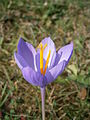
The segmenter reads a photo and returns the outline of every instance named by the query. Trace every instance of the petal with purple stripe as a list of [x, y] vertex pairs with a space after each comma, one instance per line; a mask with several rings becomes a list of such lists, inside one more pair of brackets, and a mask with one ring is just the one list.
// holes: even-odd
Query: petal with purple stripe
[[14, 56], [15, 60], [19, 68], [22, 69], [24, 67], [28, 66], [28, 65], [25, 60], [24, 60], [22, 56], [21, 56], [17, 53], [15, 51]]
[[71, 42], [71, 43], [63, 47], [59, 50], [57, 55], [60, 56], [60, 60], [59, 58], [58, 63], [62, 62], [64, 60], [68, 62], [66, 63], [68, 63], [72, 55], [73, 51], [73, 42]]
[[34, 71], [33, 69], [29, 67], [26, 67], [22, 69], [22, 72], [24, 79], [30, 83], [35, 86], [45, 87], [47, 81], [45, 76], [41, 75], [41, 73], [39, 72]]
[[[56, 50], [54, 42], [52, 41], [50, 37], [46, 37], [48, 38], [43, 39], [41, 43], [43, 44], [43, 47], [46, 43], [47, 45], [47, 46], [44, 51], [43, 56], [43, 61], [44, 59], [43, 65], [44, 63], [43, 67], [45, 67], [45, 65], [49, 52], [50, 49], [51, 51], [50, 57], [49, 60], [48, 67], [50, 70], [53, 66], [55, 61], [56, 54]], [[40, 54], [40, 51], [38, 49], [37, 52], [38, 53]]]
[[66, 61], [63, 61], [61, 62], [51, 69], [47, 71], [45, 77], [46, 75], [47, 81], [48, 84], [54, 81], [58, 76], [59, 75], [62, 73], [66, 65]]
[[35, 51], [33, 49], [33, 47], [30, 47], [33, 45], [30, 45], [25, 42], [24, 41], [21, 37], [18, 44], [18, 54], [24, 58], [28, 65], [29, 66], [33, 69], [35, 70], [35, 61], [34, 63], [35, 59], [34, 60]]

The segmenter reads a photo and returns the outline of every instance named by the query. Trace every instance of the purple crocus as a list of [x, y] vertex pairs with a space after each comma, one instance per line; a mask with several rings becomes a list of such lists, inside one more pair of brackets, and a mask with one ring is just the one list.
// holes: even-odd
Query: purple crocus
[[64, 71], [64, 69], [68, 63], [72, 55], [73, 51], [73, 42], [63, 47], [56, 52], [56, 49], [54, 43], [51, 39], [50, 37], [43, 39], [42, 41], [37, 48], [37, 52], [35, 49], [32, 45], [27, 42], [23, 42], [25, 41], [21, 38], [20, 38], [17, 49], [18, 49], [17, 54], [15, 51], [14, 55], [16, 62], [19, 68], [20, 68], [23, 75], [24, 79], [30, 83], [35, 86], [39, 86], [41, 88], [42, 102], [42, 116], [43, 120], [45, 120], [45, 111], [44, 107], [45, 93], [45, 86], [54, 81], [58, 76], [59, 75]]

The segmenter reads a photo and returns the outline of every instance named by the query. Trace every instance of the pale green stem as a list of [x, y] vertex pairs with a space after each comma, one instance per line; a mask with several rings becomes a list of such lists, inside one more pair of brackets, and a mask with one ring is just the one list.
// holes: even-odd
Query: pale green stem
[[45, 120], [45, 87], [43, 87], [42, 89], [41, 87], [41, 92], [42, 104], [42, 120]]

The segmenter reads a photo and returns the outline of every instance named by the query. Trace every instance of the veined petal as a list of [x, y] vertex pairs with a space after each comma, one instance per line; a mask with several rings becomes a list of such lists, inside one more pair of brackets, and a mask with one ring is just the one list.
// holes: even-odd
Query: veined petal
[[38, 72], [42, 72], [40, 70], [40, 54], [41, 53], [37, 52], [36, 57], [35, 55], [37, 69]]
[[65, 60], [61, 62], [51, 69], [47, 71], [45, 77], [46, 75], [47, 80], [47, 84], [48, 84], [54, 81], [58, 76], [59, 75], [63, 72], [66, 65], [66, 61]]
[[35, 58], [36, 54], [36, 51], [35, 48], [32, 46], [33, 45], [27, 42], [26, 43], [30, 51], [32, 51], [32, 52], [34, 59], [34, 63], [35, 71], [37, 71], [36, 62]]
[[[44, 51], [43, 56], [43, 61], [44, 59], [43, 66], [44, 68], [45, 66], [45, 65], [49, 52], [50, 49], [51, 51], [51, 52], [49, 60], [48, 67], [49, 69], [52, 68], [55, 61], [56, 53], [56, 49], [54, 43], [51, 39], [52, 38], [48, 37], [44, 39], [43, 39], [41, 43], [42, 43], [44, 47], [47, 43], [47, 46]], [[37, 53], [39, 53], [38, 50]]]
[[30, 83], [35, 86], [45, 87], [46, 85], [46, 81], [47, 83], [46, 77], [44, 76], [39, 72], [34, 71], [33, 69], [29, 67], [26, 67], [22, 69], [22, 72], [24, 79]]
[[24, 41], [21, 37], [18, 44], [18, 54], [23, 57], [26, 62], [28, 65], [29, 66], [33, 69], [35, 70], [35, 56], [36, 52], [31, 44], [24, 42]]
[[[73, 51], [73, 42], [71, 42], [71, 43], [63, 47], [58, 51], [56, 59], [57, 57], [58, 59], [58, 64], [64, 60], [68, 62], [66, 63], [68, 63], [72, 55]], [[60, 58], [60, 59], [59, 60], [59, 58]]]
[[15, 60], [19, 68], [22, 69], [24, 67], [28, 66], [28, 65], [25, 60], [24, 60], [22, 56], [21, 56], [17, 53], [15, 51], [14, 56]]

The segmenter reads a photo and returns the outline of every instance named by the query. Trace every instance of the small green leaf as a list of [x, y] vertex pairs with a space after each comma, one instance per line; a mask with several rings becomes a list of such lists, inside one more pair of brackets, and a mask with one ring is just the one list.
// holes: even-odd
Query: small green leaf
[[78, 72], [76, 65], [73, 64], [68, 66], [68, 71], [71, 70], [69, 71], [73, 72], [73, 74], [77, 76], [77, 72]]

